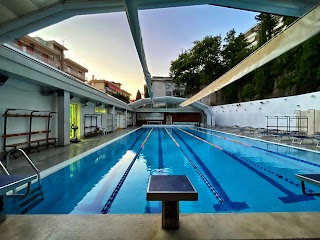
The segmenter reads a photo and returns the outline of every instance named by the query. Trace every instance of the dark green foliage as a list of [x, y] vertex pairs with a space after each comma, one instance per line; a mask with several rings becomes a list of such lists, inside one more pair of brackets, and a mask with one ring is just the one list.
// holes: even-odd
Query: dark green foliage
[[128, 96], [125, 96], [119, 93], [111, 93], [110, 95], [116, 98], [117, 98], [122, 101], [128, 103], [130, 103], [129, 98]]
[[147, 85], [144, 85], [144, 96], [145, 98], [149, 98], [149, 94], [148, 90]]
[[136, 95], [136, 99], [134, 100], [137, 100], [141, 99], [141, 94], [139, 90], [138, 90]]
[[319, 89], [320, 83], [319, 73], [320, 69], [320, 34], [312, 38], [305, 42], [301, 46], [301, 51], [297, 60], [296, 67], [296, 75], [298, 80], [297, 83], [297, 89], [298, 93], [304, 93], [310, 91], [315, 91]]
[[[320, 90], [320, 34], [314, 37], [277, 58], [222, 89], [223, 97], [225, 103], [231, 103], [249, 99], [268, 98], [275, 89], [275, 83], [277, 79], [279, 96], [285, 96], [289, 94], [301, 94]], [[208, 36], [200, 41], [195, 41], [192, 48], [184, 51], [179, 55], [177, 59], [171, 62], [170, 75], [176, 84], [184, 84], [186, 87], [186, 94], [195, 94], [202, 88], [218, 78], [246, 58], [255, 49], [249, 49], [243, 34], [237, 36], [234, 29], [228, 32], [221, 43], [221, 36]], [[276, 25], [279, 17], [269, 14], [261, 13], [255, 17], [259, 24], [259, 39], [257, 48], [261, 46], [271, 39], [277, 32], [273, 31]], [[283, 22], [286, 27], [291, 24], [297, 19], [290, 17], [283, 17]]]
[[200, 90], [200, 86], [206, 85], [210, 83], [217, 78], [223, 73], [223, 66], [221, 60], [221, 37], [219, 36], [214, 37], [210, 36], [206, 36], [202, 41], [195, 41], [193, 47], [189, 50], [184, 51], [179, 55], [177, 59], [171, 62], [170, 75], [173, 79], [173, 80], [177, 85], [182, 84], [186, 86], [185, 94], [192, 94]]
[[272, 38], [274, 32], [273, 31], [273, 30], [276, 25], [276, 21], [274, 16], [270, 14], [263, 13], [259, 13], [255, 18], [259, 23], [260, 25], [259, 32], [259, 36], [258, 47], [262, 46], [264, 44]]
[[238, 100], [238, 84], [239, 83], [235, 82], [230, 84], [229, 85], [222, 89], [224, 95], [225, 101], [226, 103], [230, 103], [237, 102]]
[[235, 66], [248, 56], [251, 52], [251, 51], [252, 50], [248, 49], [249, 44], [248, 43], [245, 39], [243, 34], [240, 34], [240, 35], [236, 37], [236, 33], [234, 29], [233, 29], [229, 31], [224, 39], [225, 45], [224, 43], [222, 53], [223, 63], [226, 71], [229, 70]]
[[254, 85], [250, 83], [247, 83], [243, 88], [241, 94], [242, 99], [247, 99], [252, 100], [254, 97], [256, 93]]

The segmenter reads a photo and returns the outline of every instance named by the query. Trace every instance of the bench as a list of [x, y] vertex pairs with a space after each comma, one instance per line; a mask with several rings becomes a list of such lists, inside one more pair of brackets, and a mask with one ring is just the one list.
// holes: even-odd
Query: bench
[[198, 194], [193, 186], [187, 176], [183, 175], [151, 175], [149, 181], [147, 192], [147, 201], [162, 201], [162, 229], [179, 229], [179, 201], [198, 201]]
[[300, 179], [301, 180], [302, 192], [307, 195], [320, 195], [320, 193], [307, 193], [305, 187], [305, 182], [307, 182], [317, 186], [320, 186], [320, 174], [296, 174], [296, 177]]
[[[38, 148], [42, 145], [48, 146], [53, 145], [56, 147], [57, 138], [49, 137], [50, 132], [50, 121], [53, 116], [51, 116], [57, 112], [47, 111], [32, 110], [20, 109], [7, 109], [3, 115], [4, 119], [4, 132], [2, 136], [3, 140], [3, 151], [7, 153], [10, 150], [20, 148], [24, 148], [29, 150], [35, 149], [39, 152]], [[17, 125], [12, 125], [12, 121], [8, 119], [13, 119], [15, 118], [20, 119], [20, 124], [27, 125], [29, 131], [23, 132], [8, 133], [9, 131], [11, 132], [16, 129], [17, 129]], [[39, 125], [42, 126], [42, 121], [45, 120], [46, 127], [39, 130], [34, 128], [39, 128]], [[17, 140], [8, 142], [8, 140], [14, 138]], [[39, 119], [36, 121], [41, 121], [35, 123], [33, 119]], [[34, 136], [39, 135], [36, 137]]]
[[[5, 147], [4, 151], [7, 152], [6, 149], [7, 148], [12, 148], [16, 149], [18, 147], [23, 146], [27, 146], [28, 150], [35, 149], [39, 152], [40, 143], [47, 143], [45, 144], [48, 148], [50, 145], [54, 145], [56, 147], [57, 138], [52, 138], [48, 137], [48, 138], [39, 139], [35, 140], [21, 142], [10, 144], [5, 144], [4, 147]], [[27, 136], [35, 134], [41, 134], [48, 133], [48, 131], [37, 131], [39, 132], [24, 133], [20, 133], [3, 135], [2, 138], [6, 139], [7, 138], [21, 136]]]

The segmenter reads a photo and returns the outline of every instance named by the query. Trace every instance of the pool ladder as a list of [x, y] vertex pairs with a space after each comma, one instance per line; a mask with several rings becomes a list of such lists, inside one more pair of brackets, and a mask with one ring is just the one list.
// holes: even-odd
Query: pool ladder
[[7, 153], [6, 158], [5, 166], [0, 162], [0, 166], [2, 170], [6, 175], [10, 175], [9, 171], [8, 171], [10, 155], [14, 155], [15, 152], [21, 152], [25, 160], [26, 160], [36, 173], [37, 177], [38, 186], [31, 190], [31, 181], [27, 183], [27, 191], [24, 193], [17, 193], [17, 189], [14, 189], [12, 194], [8, 195], [5, 196], [10, 197], [18, 197], [22, 198], [16, 202], [18, 208], [20, 213], [23, 214], [27, 212], [34, 207], [44, 200], [41, 182], [40, 173], [39, 171], [32, 161], [26, 153], [25, 151], [19, 148], [17, 148], [12, 150]]

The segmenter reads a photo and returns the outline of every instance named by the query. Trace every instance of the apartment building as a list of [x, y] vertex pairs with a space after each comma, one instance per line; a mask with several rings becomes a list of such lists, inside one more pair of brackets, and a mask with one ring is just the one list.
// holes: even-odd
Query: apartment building
[[174, 83], [173, 82], [172, 78], [168, 77], [163, 77], [155, 76], [151, 78], [151, 83], [154, 94], [154, 97], [172, 96], [179, 97], [183, 97], [185, 93], [185, 87], [183, 86], [179, 86]]
[[46, 41], [40, 37], [36, 37], [24, 36], [23, 38], [17, 39], [14, 42], [8, 43], [12, 46], [17, 48], [38, 59], [50, 65], [71, 75], [84, 82], [85, 80], [85, 74], [89, 70], [73, 61], [71, 59], [65, 58], [64, 51], [68, 50], [68, 49], [54, 40]]
[[121, 88], [122, 83], [111, 82], [113, 81], [102, 80], [98, 80], [93, 77], [95, 76], [92, 76], [92, 78], [89, 82], [90, 85], [99, 90], [105, 93], [110, 94], [120, 94], [130, 98], [131, 94], [128, 92], [122, 89]]
[[[251, 28], [244, 33], [245, 38], [249, 44], [248, 48], [256, 48], [258, 44], [259, 36], [259, 34], [260, 24], [257, 24]], [[283, 17], [277, 16], [273, 16], [277, 23], [273, 30], [273, 35], [275, 35], [285, 29], [285, 27], [283, 21]]]
[[88, 72], [88, 69], [87, 69], [79, 64], [78, 64], [70, 59], [68, 58], [64, 58], [63, 61], [63, 66], [62, 70], [67, 73], [68, 73], [73, 76], [83, 81], [85, 81], [85, 73]]

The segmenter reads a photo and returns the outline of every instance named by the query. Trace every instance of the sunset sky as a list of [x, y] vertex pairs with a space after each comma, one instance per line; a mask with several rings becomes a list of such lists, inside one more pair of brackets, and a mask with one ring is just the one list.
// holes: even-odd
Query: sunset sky
[[[38, 36], [46, 40], [56, 40], [70, 50], [66, 52], [66, 56], [89, 69], [89, 71], [86, 75], [89, 81], [93, 74], [96, 79], [103, 79], [123, 83], [122, 88], [132, 94], [132, 98], [135, 98], [138, 89], [143, 93], [144, 78], [142, 70], [130, 31], [125, 12], [113, 13], [79, 16], [71, 18], [59, 23], [30, 34], [32, 36]], [[220, 35], [224, 37], [226, 32], [234, 28], [237, 33], [244, 32], [253, 26], [257, 22], [253, 19], [256, 13], [206, 5], [196, 6], [139, 11], [139, 19], [148, 66], [152, 76], [169, 76], [170, 62], [175, 59], [182, 50], [192, 47], [192, 42], [196, 40], [201, 40], [207, 35]]]

